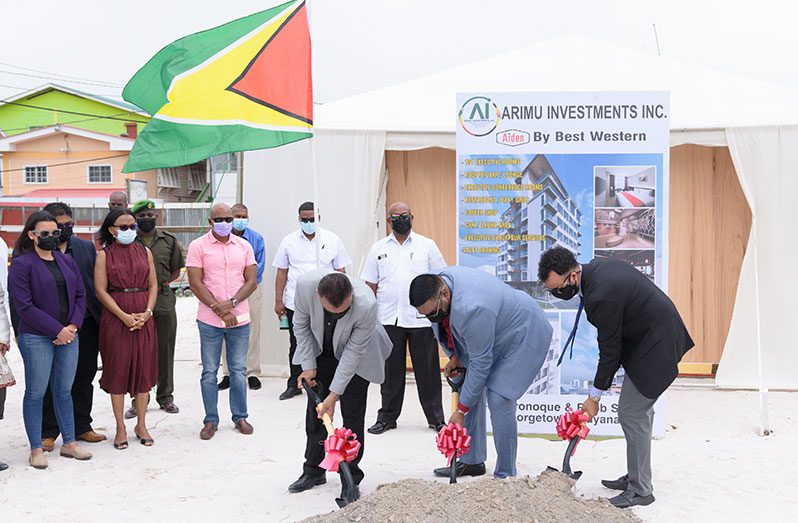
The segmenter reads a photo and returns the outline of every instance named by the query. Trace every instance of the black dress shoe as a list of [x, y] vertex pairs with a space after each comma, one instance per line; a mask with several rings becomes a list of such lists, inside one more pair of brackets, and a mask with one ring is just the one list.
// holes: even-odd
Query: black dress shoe
[[308, 490], [314, 487], [314, 486], [326, 484], [326, 475], [316, 476], [312, 476], [307, 474], [303, 474], [293, 483], [288, 488], [289, 492], [298, 493]]
[[261, 389], [262, 385], [260, 379], [254, 376], [252, 376], [248, 378], [248, 385], [250, 390], [257, 390]]
[[226, 390], [230, 388], [230, 381], [229, 376], [224, 376], [220, 382], [218, 384], [218, 390]]
[[615, 490], [626, 491], [628, 488], [628, 475], [624, 475], [616, 480], [601, 480], [601, 483], [604, 487]]
[[279, 395], [279, 400], [286, 400], [302, 394], [302, 391], [296, 387], [288, 387], [284, 392]]
[[9, 468], [10, 467], [6, 464], [2, 462], [0, 462], [0, 471], [3, 471]]
[[432, 424], [428, 424], [429, 428], [434, 430], [436, 433], [440, 432], [443, 428], [447, 426], [447, 424], [443, 422], [437, 422], [439, 423]]
[[389, 423], [382, 421], [378, 421], [366, 430], [370, 433], [376, 435], [381, 434], [389, 430], [398, 428], [396, 423]]
[[[480, 476], [486, 474], [486, 468], [484, 463], [474, 464], [468, 464], [458, 461], [456, 467], [456, 473], [457, 477], [470, 476]], [[450, 467], [434, 468], [434, 475], [442, 477], [450, 477]]]
[[655, 501], [653, 494], [650, 494], [646, 496], [641, 496], [635, 493], [629, 491], [625, 491], [617, 496], [609, 499], [610, 503], [616, 507], [621, 508], [626, 508], [634, 506], [644, 506], [649, 505]]

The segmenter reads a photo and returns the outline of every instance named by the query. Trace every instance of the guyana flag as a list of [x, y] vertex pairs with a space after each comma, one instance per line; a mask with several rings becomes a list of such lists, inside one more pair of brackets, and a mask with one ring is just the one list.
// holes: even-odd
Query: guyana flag
[[292, 1], [211, 29], [184, 37], [165, 47], [135, 74], [123, 91], [123, 98], [149, 112], [153, 117], [137, 138], [123, 172], [131, 172], [186, 165], [223, 153], [276, 147], [312, 136], [311, 48], [305, 1]]

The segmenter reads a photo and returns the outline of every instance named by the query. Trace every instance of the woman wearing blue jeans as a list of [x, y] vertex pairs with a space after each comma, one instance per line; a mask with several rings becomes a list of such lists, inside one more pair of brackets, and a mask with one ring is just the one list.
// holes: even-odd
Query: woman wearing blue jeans
[[15, 257], [9, 269], [9, 292], [20, 318], [17, 331], [19, 348], [24, 361], [25, 389], [23, 401], [23, 417], [31, 449], [29, 464], [38, 469], [47, 468], [48, 463], [42, 449], [41, 433], [43, 399], [49, 382], [51, 386], [55, 413], [63, 440], [60, 456], [88, 461], [92, 455], [79, 448], [75, 439], [74, 417], [71, 390], [78, 362], [78, 330], [83, 321], [86, 307], [85, 291], [82, 279], [73, 258], [58, 251], [60, 230], [54, 217], [47, 212], [39, 211], [30, 216], [15, 245]]

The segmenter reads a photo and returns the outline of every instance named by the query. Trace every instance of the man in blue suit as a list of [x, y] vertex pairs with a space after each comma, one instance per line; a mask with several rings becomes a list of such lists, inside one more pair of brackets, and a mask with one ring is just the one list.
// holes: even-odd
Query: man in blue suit
[[[449, 422], [463, 424], [472, 438], [471, 450], [457, 463], [457, 475], [484, 475], [487, 450], [486, 403], [490, 412], [497, 457], [494, 476], [501, 478], [516, 475], [517, 432], [516, 401], [528, 390], [543, 364], [554, 331], [537, 303], [528, 295], [505, 284], [485, 272], [465, 267], [447, 267], [434, 274], [419, 275], [411, 282], [409, 302], [433, 323], [436, 336], [450, 359], [444, 371], [447, 376], [455, 375], [453, 370], [459, 366], [467, 369], [461, 390], [458, 410], [451, 415]], [[449, 476], [448, 468], [434, 470], [436, 475]]]

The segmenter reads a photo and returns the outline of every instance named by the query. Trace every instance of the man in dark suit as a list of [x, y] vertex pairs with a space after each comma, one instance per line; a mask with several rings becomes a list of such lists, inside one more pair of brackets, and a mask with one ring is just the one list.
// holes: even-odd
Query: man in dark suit
[[[94, 288], [94, 269], [96, 250], [93, 242], [73, 236], [74, 225], [71, 208], [66, 204], [61, 202], [52, 202], [42, 209], [54, 216], [61, 232], [59, 249], [74, 259], [80, 273], [86, 290], [87, 309], [83, 323], [80, 327], [78, 364], [72, 389], [75, 423], [75, 433], [78, 440], [94, 443], [104, 441], [106, 436], [95, 432], [91, 426], [92, 420], [91, 413], [93, 405], [93, 381], [96, 377], [99, 346], [99, 324], [103, 308], [96, 296]], [[51, 391], [49, 386], [44, 401], [42, 431], [43, 442], [50, 449], [59, 434], [59, 428], [54, 411]]]
[[654, 501], [650, 459], [654, 404], [677, 376], [679, 360], [694, 344], [674, 304], [654, 283], [632, 266], [619, 260], [597, 259], [583, 266], [577, 262], [572, 251], [557, 247], [544, 252], [540, 259], [538, 276], [552, 295], [565, 301], [579, 295], [580, 301], [576, 324], [583, 308], [589, 321], [598, 331], [599, 361], [592, 390], [582, 406], [590, 421], [597, 414], [602, 393], [610, 388], [615, 373], [623, 365], [625, 377], [620, 396], [618, 417], [627, 442], [627, 474], [617, 480], [602, 481], [603, 486], [624, 492], [609, 500], [613, 505], [624, 508], [635, 505], [648, 505]]

